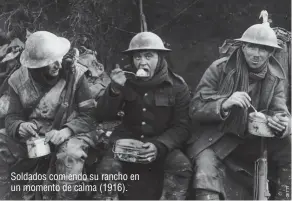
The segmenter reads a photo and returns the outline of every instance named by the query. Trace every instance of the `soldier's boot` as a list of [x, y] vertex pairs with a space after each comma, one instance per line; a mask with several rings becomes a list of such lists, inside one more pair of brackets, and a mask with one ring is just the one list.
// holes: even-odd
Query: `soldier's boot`
[[291, 164], [287, 167], [283, 167], [278, 170], [278, 177], [276, 189], [276, 193], [275, 200], [291, 200]]
[[162, 200], [185, 200], [187, 196], [187, 192], [191, 178], [192, 178], [192, 166], [188, 158], [179, 150], [174, 150], [168, 154], [165, 160], [164, 167], [164, 180], [162, 196], [159, 198]]
[[185, 178], [177, 175], [173, 175], [169, 173], [165, 173], [164, 176], [164, 180], [162, 194], [160, 200], [185, 200], [186, 196], [187, 196], [187, 192], [190, 180], [191, 179], [187, 177]]
[[201, 189], [197, 189], [196, 192], [196, 200], [220, 200], [219, 193], [217, 192], [207, 190]]

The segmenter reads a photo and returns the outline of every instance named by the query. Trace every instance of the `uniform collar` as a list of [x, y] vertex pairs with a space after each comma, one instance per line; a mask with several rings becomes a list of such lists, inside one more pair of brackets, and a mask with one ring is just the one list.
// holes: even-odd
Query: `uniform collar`
[[172, 85], [173, 85], [173, 79], [170, 75], [172, 72], [171, 73], [170, 69], [167, 70], [169, 71], [167, 76], [164, 82], [164, 83], [168, 83]]

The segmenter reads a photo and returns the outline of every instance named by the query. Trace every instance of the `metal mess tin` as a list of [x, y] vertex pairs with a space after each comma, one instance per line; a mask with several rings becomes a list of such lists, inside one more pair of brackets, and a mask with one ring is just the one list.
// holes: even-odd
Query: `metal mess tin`
[[249, 114], [248, 123], [248, 132], [253, 135], [264, 137], [274, 137], [274, 135], [271, 129], [268, 125], [267, 123], [268, 123], [266, 116], [263, 113], [259, 112], [254, 112]]
[[115, 158], [116, 158], [122, 161], [136, 163], [139, 156], [139, 153], [144, 143], [138, 140], [130, 139], [120, 139], [119, 141], [118, 139], [113, 147], [113, 151]]
[[49, 144], [45, 144], [45, 138], [43, 137], [36, 138], [34, 137], [26, 141], [28, 153], [28, 157], [31, 158], [38, 158], [44, 156], [45, 156], [51, 153], [50, 147]]

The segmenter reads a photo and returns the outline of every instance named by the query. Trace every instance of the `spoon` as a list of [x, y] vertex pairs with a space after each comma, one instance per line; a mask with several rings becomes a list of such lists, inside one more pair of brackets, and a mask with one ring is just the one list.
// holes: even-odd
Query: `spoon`
[[146, 76], [138, 76], [134, 73], [129, 71], [123, 71], [121, 72], [132, 74], [136, 77], [141, 77], [141, 78]]
[[255, 113], [259, 112], [253, 107], [255, 106], [251, 105], [250, 106], [255, 112]]
[[136, 76], [136, 74], [132, 72], [128, 71], [123, 71], [121, 72], [132, 74], [135, 76]]

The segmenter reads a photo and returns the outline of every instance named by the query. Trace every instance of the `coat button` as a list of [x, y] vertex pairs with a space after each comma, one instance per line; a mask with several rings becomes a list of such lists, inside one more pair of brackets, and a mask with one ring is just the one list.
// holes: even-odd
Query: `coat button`
[[145, 122], [140, 123], [143, 125], [144, 125], [147, 123]]
[[146, 112], [146, 108], [141, 109], [144, 111], [142, 112]]
[[207, 139], [211, 142], [213, 139], [211, 138]]
[[139, 136], [143, 139], [144, 137], [144, 135]]

